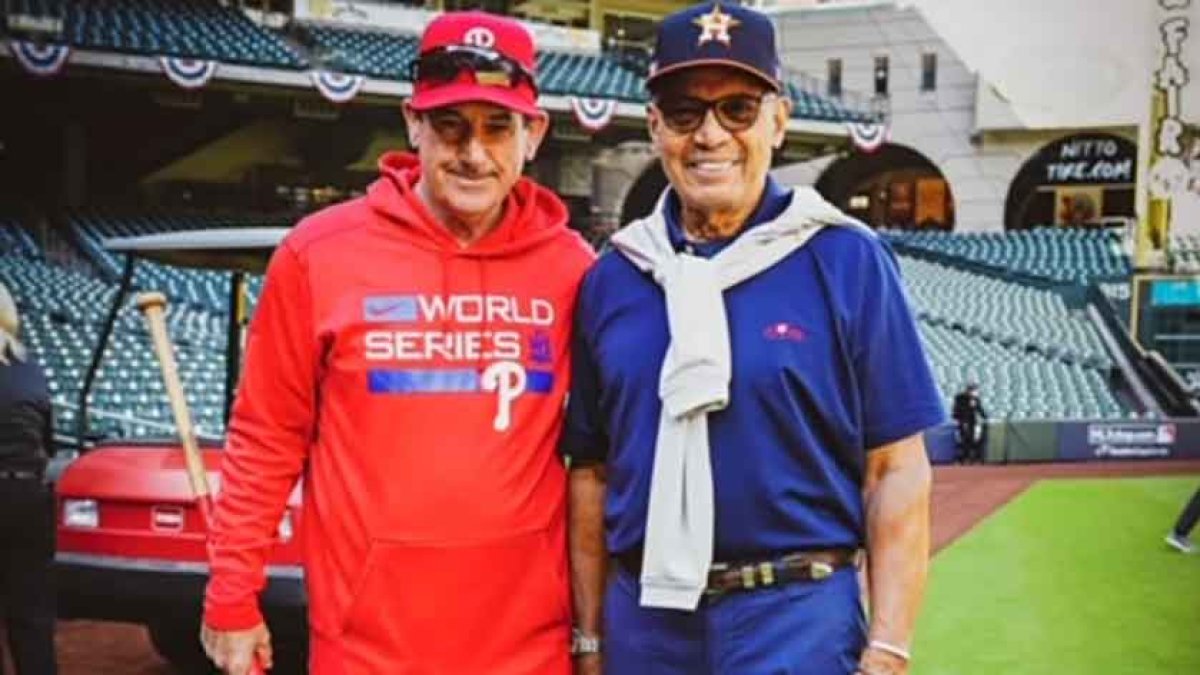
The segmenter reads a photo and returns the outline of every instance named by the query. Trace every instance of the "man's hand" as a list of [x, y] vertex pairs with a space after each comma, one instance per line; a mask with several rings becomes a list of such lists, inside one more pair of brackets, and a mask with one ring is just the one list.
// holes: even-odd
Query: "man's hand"
[[252, 675], [261, 671], [254, 668], [256, 657], [261, 668], [269, 670], [272, 666], [272, 653], [269, 630], [264, 623], [250, 629], [238, 631], [219, 631], [202, 624], [200, 639], [206, 653], [216, 666], [228, 675]]
[[[602, 637], [602, 610], [608, 559], [603, 520], [607, 474], [603, 463], [585, 466], [573, 466], [569, 473], [568, 524], [568, 538], [575, 627], [587, 636]], [[602, 675], [602, 654], [579, 654], [574, 656], [574, 675]]]
[[573, 656], [574, 666], [574, 675], [602, 675], [603, 671], [603, 666], [602, 655], [598, 654], [588, 654]]
[[863, 498], [867, 508], [867, 573], [870, 614], [869, 639], [881, 644], [868, 646], [861, 657], [859, 671], [865, 675], [906, 675], [909, 669], [905, 657], [887, 647], [903, 652], [905, 645], [910, 644], [927, 577], [929, 549], [931, 471], [921, 435], [917, 434], [870, 451]]
[[868, 646], [861, 656], [858, 673], [862, 675], [908, 675], [908, 662], [898, 656]]

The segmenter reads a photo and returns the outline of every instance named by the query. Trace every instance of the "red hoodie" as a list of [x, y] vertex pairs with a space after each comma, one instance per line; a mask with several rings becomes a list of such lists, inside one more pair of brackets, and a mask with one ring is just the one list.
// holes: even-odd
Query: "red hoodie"
[[576, 288], [594, 255], [581, 238], [566, 227], [567, 210], [553, 194], [525, 178], [517, 183], [497, 228], [466, 249], [430, 215], [413, 190], [419, 173], [414, 156], [391, 153], [381, 160], [382, 175], [365, 197], [326, 209], [300, 222], [275, 251], [248, 338], [245, 366], [230, 425], [210, 543], [211, 576], [205, 599], [205, 623], [220, 630], [246, 629], [261, 621], [256, 598], [264, 583], [263, 566], [290, 489], [304, 471], [302, 526], [311, 634], [311, 669], [316, 675], [487, 673], [491, 675], [569, 673], [569, 597], [565, 557], [565, 472], [555, 452], [569, 379], [569, 336]]

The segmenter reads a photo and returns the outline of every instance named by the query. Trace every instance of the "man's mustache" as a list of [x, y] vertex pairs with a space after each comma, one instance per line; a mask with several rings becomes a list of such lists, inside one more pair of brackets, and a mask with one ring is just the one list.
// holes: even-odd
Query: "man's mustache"
[[449, 172], [469, 179], [473, 179], [491, 176], [494, 172], [490, 171], [488, 167], [461, 162], [457, 162], [446, 167]]

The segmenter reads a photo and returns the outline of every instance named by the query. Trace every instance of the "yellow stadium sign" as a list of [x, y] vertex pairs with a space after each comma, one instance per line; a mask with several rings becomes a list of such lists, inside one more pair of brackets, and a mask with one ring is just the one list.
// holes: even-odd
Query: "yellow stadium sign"
[[1153, 64], [1149, 118], [1143, 125], [1140, 144], [1143, 169], [1139, 183], [1139, 224], [1135, 257], [1136, 267], [1144, 269], [1165, 267], [1173, 236], [1200, 233], [1200, 140], [1196, 133], [1196, 123], [1200, 118], [1200, 102], [1189, 82], [1200, 67], [1200, 36], [1192, 34], [1200, 28], [1200, 3], [1192, 0], [1155, 0], [1154, 41], [1156, 55]]

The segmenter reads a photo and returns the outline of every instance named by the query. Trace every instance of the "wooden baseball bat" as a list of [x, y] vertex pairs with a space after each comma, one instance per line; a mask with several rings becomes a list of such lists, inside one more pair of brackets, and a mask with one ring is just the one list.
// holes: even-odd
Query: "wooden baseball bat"
[[145, 317], [151, 336], [154, 350], [158, 359], [171, 409], [184, 454], [186, 469], [193, 496], [201, 513], [206, 529], [212, 522], [212, 499], [205, 470], [175, 359], [165, 320], [166, 297], [157, 291], [138, 294], [135, 304]]
[[[213, 504], [206, 473], [174, 355], [165, 320], [166, 296], [157, 292], [143, 292], [136, 297], [135, 304], [145, 317], [151, 335], [154, 350], [158, 358], [173, 416], [184, 454], [186, 470], [195, 502], [200, 512], [207, 533], [212, 523]], [[251, 675], [263, 675], [264, 670], [256, 655], [251, 670]]]

